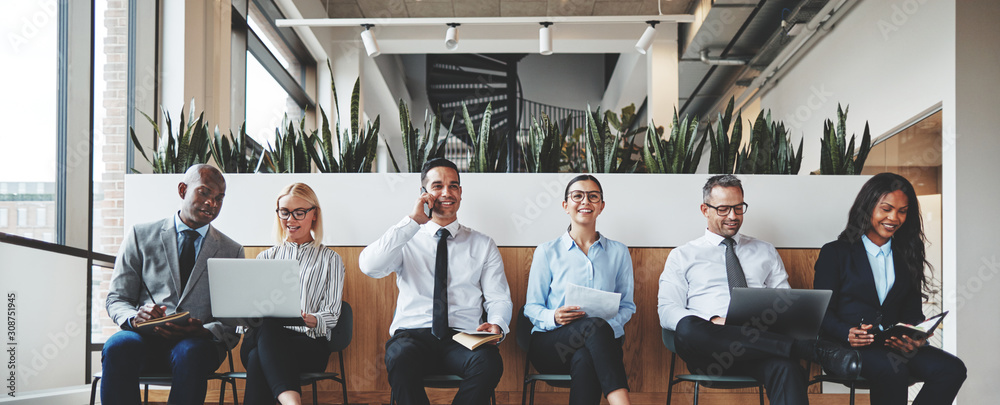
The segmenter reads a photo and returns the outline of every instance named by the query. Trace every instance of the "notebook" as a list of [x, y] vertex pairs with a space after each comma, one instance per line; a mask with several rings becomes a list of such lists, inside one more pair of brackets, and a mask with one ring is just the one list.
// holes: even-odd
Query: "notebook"
[[782, 334], [797, 339], [816, 339], [832, 294], [831, 290], [756, 288], [733, 288], [725, 325], [735, 325]]

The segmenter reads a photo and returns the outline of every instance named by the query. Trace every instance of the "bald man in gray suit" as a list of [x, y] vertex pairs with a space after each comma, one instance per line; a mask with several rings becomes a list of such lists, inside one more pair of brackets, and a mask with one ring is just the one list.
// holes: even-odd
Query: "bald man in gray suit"
[[[104, 344], [101, 398], [103, 404], [139, 404], [138, 376], [145, 372], [170, 372], [174, 378], [168, 402], [172, 404], [204, 403], [208, 375], [216, 370], [239, 338], [234, 327], [225, 325], [213, 318], [211, 312], [207, 263], [208, 258], [244, 258], [243, 247], [210, 225], [220, 212], [226, 189], [225, 178], [216, 168], [206, 165], [195, 165], [188, 169], [177, 190], [183, 202], [179, 211], [170, 217], [150, 223], [135, 225], [124, 241], [117, 258], [106, 304], [111, 319], [122, 328]], [[190, 312], [190, 319], [184, 324], [165, 323], [148, 332], [140, 332], [137, 327], [145, 322], [177, 312]]]

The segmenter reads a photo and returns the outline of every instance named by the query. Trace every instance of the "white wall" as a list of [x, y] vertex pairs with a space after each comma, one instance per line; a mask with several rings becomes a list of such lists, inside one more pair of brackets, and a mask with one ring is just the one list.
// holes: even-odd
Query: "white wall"
[[955, 35], [954, 0], [866, 0], [858, 4], [782, 78], [780, 82], [763, 96], [761, 106], [772, 110], [774, 119], [783, 120], [795, 139], [804, 135], [805, 141], [801, 173], [807, 173], [819, 169], [819, 153], [824, 119], [836, 119], [837, 104], [851, 105], [847, 124], [848, 134], [856, 133], [860, 141], [865, 121], [869, 121], [873, 138], [905, 122], [945, 99], [953, 87], [948, 75], [954, 62]]
[[[243, 245], [272, 245], [270, 235], [274, 221], [275, 197], [282, 187], [296, 181], [306, 182], [316, 191], [324, 209], [325, 233], [324, 243], [331, 246], [364, 246], [375, 240], [389, 227], [410, 213], [419, 191], [419, 173], [400, 174], [271, 174], [227, 175], [227, 197], [222, 212], [213, 225]], [[742, 231], [784, 248], [817, 248], [836, 238], [844, 226], [847, 211], [856, 193], [869, 176], [788, 176], [756, 175], [742, 177], [749, 208]], [[699, 210], [705, 175], [597, 174], [604, 188], [607, 205], [601, 216], [599, 229], [609, 237], [633, 247], [675, 247], [703, 235], [706, 222]], [[462, 173], [463, 199], [459, 217], [461, 222], [492, 237], [501, 246], [536, 246], [561, 234], [569, 222], [560, 205], [566, 184], [575, 174], [490, 174]], [[180, 201], [175, 188], [183, 175], [126, 175], [125, 226], [161, 219], [177, 211]], [[789, 212], [831, 213], [827, 215], [790, 215]], [[829, 196], [827, 190], [843, 190]]]
[[[529, 54], [518, 64], [518, 68], [524, 99], [567, 108], [586, 110], [588, 102], [593, 109], [598, 108], [604, 93], [604, 54], [555, 54], [547, 56], [536, 54]], [[642, 103], [638, 99], [636, 107]]]
[[[2, 398], [9, 399], [9, 372], [15, 372], [15, 399], [44, 391], [78, 386], [84, 382], [85, 370], [87, 322], [87, 274], [90, 270], [85, 259], [4, 243], [0, 243], [0, 255], [3, 259], [0, 269], [0, 288], [7, 317], [3, 348], [4, 389]], [[15, 370], [8, 370], [11, 361], [14, 361]], [[9, 325], [10, 317], [14, 317], [14, 326]]]

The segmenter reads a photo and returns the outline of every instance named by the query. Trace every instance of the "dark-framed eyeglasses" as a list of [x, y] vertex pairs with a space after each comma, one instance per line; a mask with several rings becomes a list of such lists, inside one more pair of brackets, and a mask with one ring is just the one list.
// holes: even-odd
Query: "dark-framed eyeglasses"
[[725, 205], [715, 206], [705, 203], [705, 205], [716, 210], [717, 214], [720, 216], [728, 216], [732, 209], [738, 215], [742, 215], [747, 212], [748, 208], [748, 204], [744, 202], [740, 204], [734, 205]]
[[568, 198], [575, 203], [579, 203], [583, 201], [585, 196], [589, 202], [594, 203], [600, 202], [603, 198], [603, 194], [599, 191], [594, 191], [586, 192], [579, 190], [574, 190], [567, 194]]
[[275, 211], [280, 219], [286, 220], [293, 217], [297, 220], [303, 220], [310, 211], [311, 211], [317, 208], [315, 206], [307, 209], [297, 209], [290, 211], [286, 209], [276, 209]]

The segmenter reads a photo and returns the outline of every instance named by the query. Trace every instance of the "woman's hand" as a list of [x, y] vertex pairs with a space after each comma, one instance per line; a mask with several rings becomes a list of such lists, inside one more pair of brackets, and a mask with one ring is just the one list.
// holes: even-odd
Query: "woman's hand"
[[874, 335], [867, 332], [874, 326], [870, 324], [861, 324], [860, 327], [849, 329], [848, 341], [851, 347], [860, 347], [867, 346], [873, 343], [874, 339]]
[[576, 320], [583, 318], [587, 314], [578, 306], [563, 306], [556, 309], [554, 315], [554, 321], [560, 325], [566, 325]]
[[303, 311], [301, 313], [304, 321], [307, 327], [311, 328], [315, 328], [316, 327], [318, 323], [316, 317]]
[[906, 335], [902, 335], [901, 337], [892, 337], [886, 340], [886, 345], [905, 354], [911, 353], [915, 351], [926, 343], [926, 339], [913, 339]]

